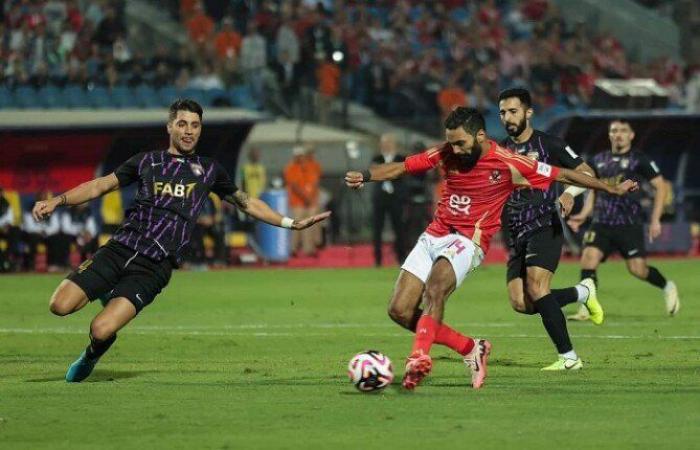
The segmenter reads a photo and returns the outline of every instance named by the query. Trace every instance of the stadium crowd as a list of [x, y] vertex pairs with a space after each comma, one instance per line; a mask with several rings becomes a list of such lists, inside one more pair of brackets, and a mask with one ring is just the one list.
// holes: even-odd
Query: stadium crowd
[[151, 53], [129, 46], [124, 1], [74, 0], [9, 0], [0, 11], [0, 85], [14, 90], [18, 87], [75, 86], [89, 90], [97, 86], [115, 90], [117, 86], [213, 90], [245, 85], [255, 107], [325, 121], [338, 98], [368, 105], [382, 115], [397, 118], [425, 117], [450, 110], [454, 104], [467, 104], [491, 111], [498, 90], [517, 83], [531, 87], [539, 109], [585, 107], [590, 100], [594, 81], [599, 78], [651, 77], [670, 90], [673, 105], [683, 105], [687, 82], [694, 72], [665, 56], [644, 64], [631, 60], [618, 40], [609, 34], [596, 34], [583, 23], [566, 23], [552, 0], [450, 0], [427, 2], [402, 0], [370, 1], [212, 1], [186, 0], [165, 2], [189, 38], [187, 46], [158, 45]]

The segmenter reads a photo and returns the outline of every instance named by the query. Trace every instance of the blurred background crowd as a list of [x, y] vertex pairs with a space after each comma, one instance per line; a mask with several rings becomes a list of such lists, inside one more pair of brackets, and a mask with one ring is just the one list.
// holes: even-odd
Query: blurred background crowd
[[[594, 107], [594, 87], [597, 79], [653, 79], [666, 93], [665, 111], [700, 112], [700, 67], [696, 60], [656, 52], [652, 57], [644, 53], [644, 41], [632, 48], [595, 23], [570, 19], [555, 0], [322, 0], [159, 0], [5, 0], [0, 9], [0, 109], [163, 108], [178, 96], [195, 98], [206, 107], [238, 107], [275, 117], [346, 127], [350, 109], [365, 109], [394, 124], [440, 138], [440, 118], [458, 105], [474, 106], [484, 111], [491, 131], [499, 129], [496, 99], [500, 89], [525, 85], [532, 91], [537, 121], [557, 117], [568, 112], [585, 112]], [[49, 192], [21, 193], [5, 191], [0, 197], [0, 270], [43, 268], [61, 270], [90, 254], [119, 223], [130, 197], [106, 199], [97, 205], [63, 211], [46, 224], [35, 224], [28, 213], [34, 200], [53, 195]], [[237, 180], [255, 197], [275, 183], [288, 191], [290, 213], [300, 216], [338, 207], [341, 200], [322, 180], [330, 174], [315, 157], [311, 142], [297, 142], [276, 172], [268, 174], [259, 148], [245, 148], [239, 161]], [[400, 260], [431, 214], [436, 179], [373, 185], [371, 232], [375, 265], [382, 264], [384, 228], [393, 229], [395, 257]], [[227, 251], [236, 239], [231, 233], [250, 230], [250, 223], [213, 197], [199, 223], [190, 264], [225, 264], [231, 259]], [[314, 234], [295, 233], [292, 253], [313, 256], [327, 241], [336, 241], [341, 227], [355, 226], [337, 213], [326, 229]], [[376, 146], [369, 149], [376, 163], [397, 160], [424, 147], [418, 138], [398, 143], [395, 134], [376, 132]], [[682, 1], [636, 0], [656, 17], [678, 20], [683, 14]], [[136, 12], [148, 11], [148, 40]]]

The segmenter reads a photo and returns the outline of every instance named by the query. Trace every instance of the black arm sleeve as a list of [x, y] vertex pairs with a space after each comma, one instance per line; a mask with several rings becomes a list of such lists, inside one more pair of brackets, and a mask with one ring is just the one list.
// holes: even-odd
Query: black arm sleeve
[[120, 188], [126, 186], [138, 180], [139, 176], [139, 166], [143, 159], [147, 157], [145, 153], [139, 153], [129, 159], [117, 168], [114, 172], [118, 180]]
[[636, 172], [641, 175], [644, 179], [649, 180], [661, 175], [659, 168], [653, 160], [647, 156], [641, 153], [640, 158], [640, 162], [636, 169]]
[[551, 143], [552, 145], [552, 155], [556, 161], [555, 165], [569, 169], [575, 169], [585, 161], [572, 150], [570, 146], [560, 139], [554, 138]]
[[227, 195], [233, 194], [240, 189], [232, 182], [226, 170], [216, 161], [214, 161], [215, 179], [211, 189], [212, 193], [213, 192], [223, 200]]

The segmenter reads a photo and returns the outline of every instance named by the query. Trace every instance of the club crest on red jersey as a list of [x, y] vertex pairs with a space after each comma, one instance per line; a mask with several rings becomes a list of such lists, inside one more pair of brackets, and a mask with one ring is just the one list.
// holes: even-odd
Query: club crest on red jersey
[[190, 163], [190, 167], [193, 173], [197, 176], [202, 176], [204, 172], [203, 168], [200, 164], [194, 163]]
[[500, 171], [498, 170], [492, 170], [490, 175], [489, 180], [492, 184], [495, 184], [501, 181], [502, 181], [502, 176]]

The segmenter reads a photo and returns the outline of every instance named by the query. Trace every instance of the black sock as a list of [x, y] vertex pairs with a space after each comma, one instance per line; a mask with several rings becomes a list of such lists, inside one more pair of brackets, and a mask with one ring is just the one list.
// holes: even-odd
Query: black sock
[[666, 287], [667, 281], [665, 278], [655, 267], [649, 266], [648, 277], [647, 275], [646, 281], [655, 286], [662, 289]]
[[597, 277], [596, 270], [594, 270], [582, 269], [580, 279], [582, 280], [586, 278], [591, 278], [594, 282], [594, 283], [597, 289], [598, 286], [598, 281]]
[[535, 307], [539, 313], [543, 324], [550, 338], [554, 343], [559, 354], [562, 354], [571, 351], [573, 348], [568, 333], [566, 325], [566, 319], [553, 295], [550, 293], [534, 302]]
[[574, 286], [569, 288], [559, 289], [552, 289], [551, 293], [561, 308], [562, 307], [575, 302], [578, 300], [578, 291]]
[[85, 348], [86, 356], [90, 359], [98, 359], [106, 353], [107, 351], [116, 340], [118, 336], [115, 334], [108, 339], [103, 341], [99, 341], [95, 339], [90, 334], [90, 344]]

